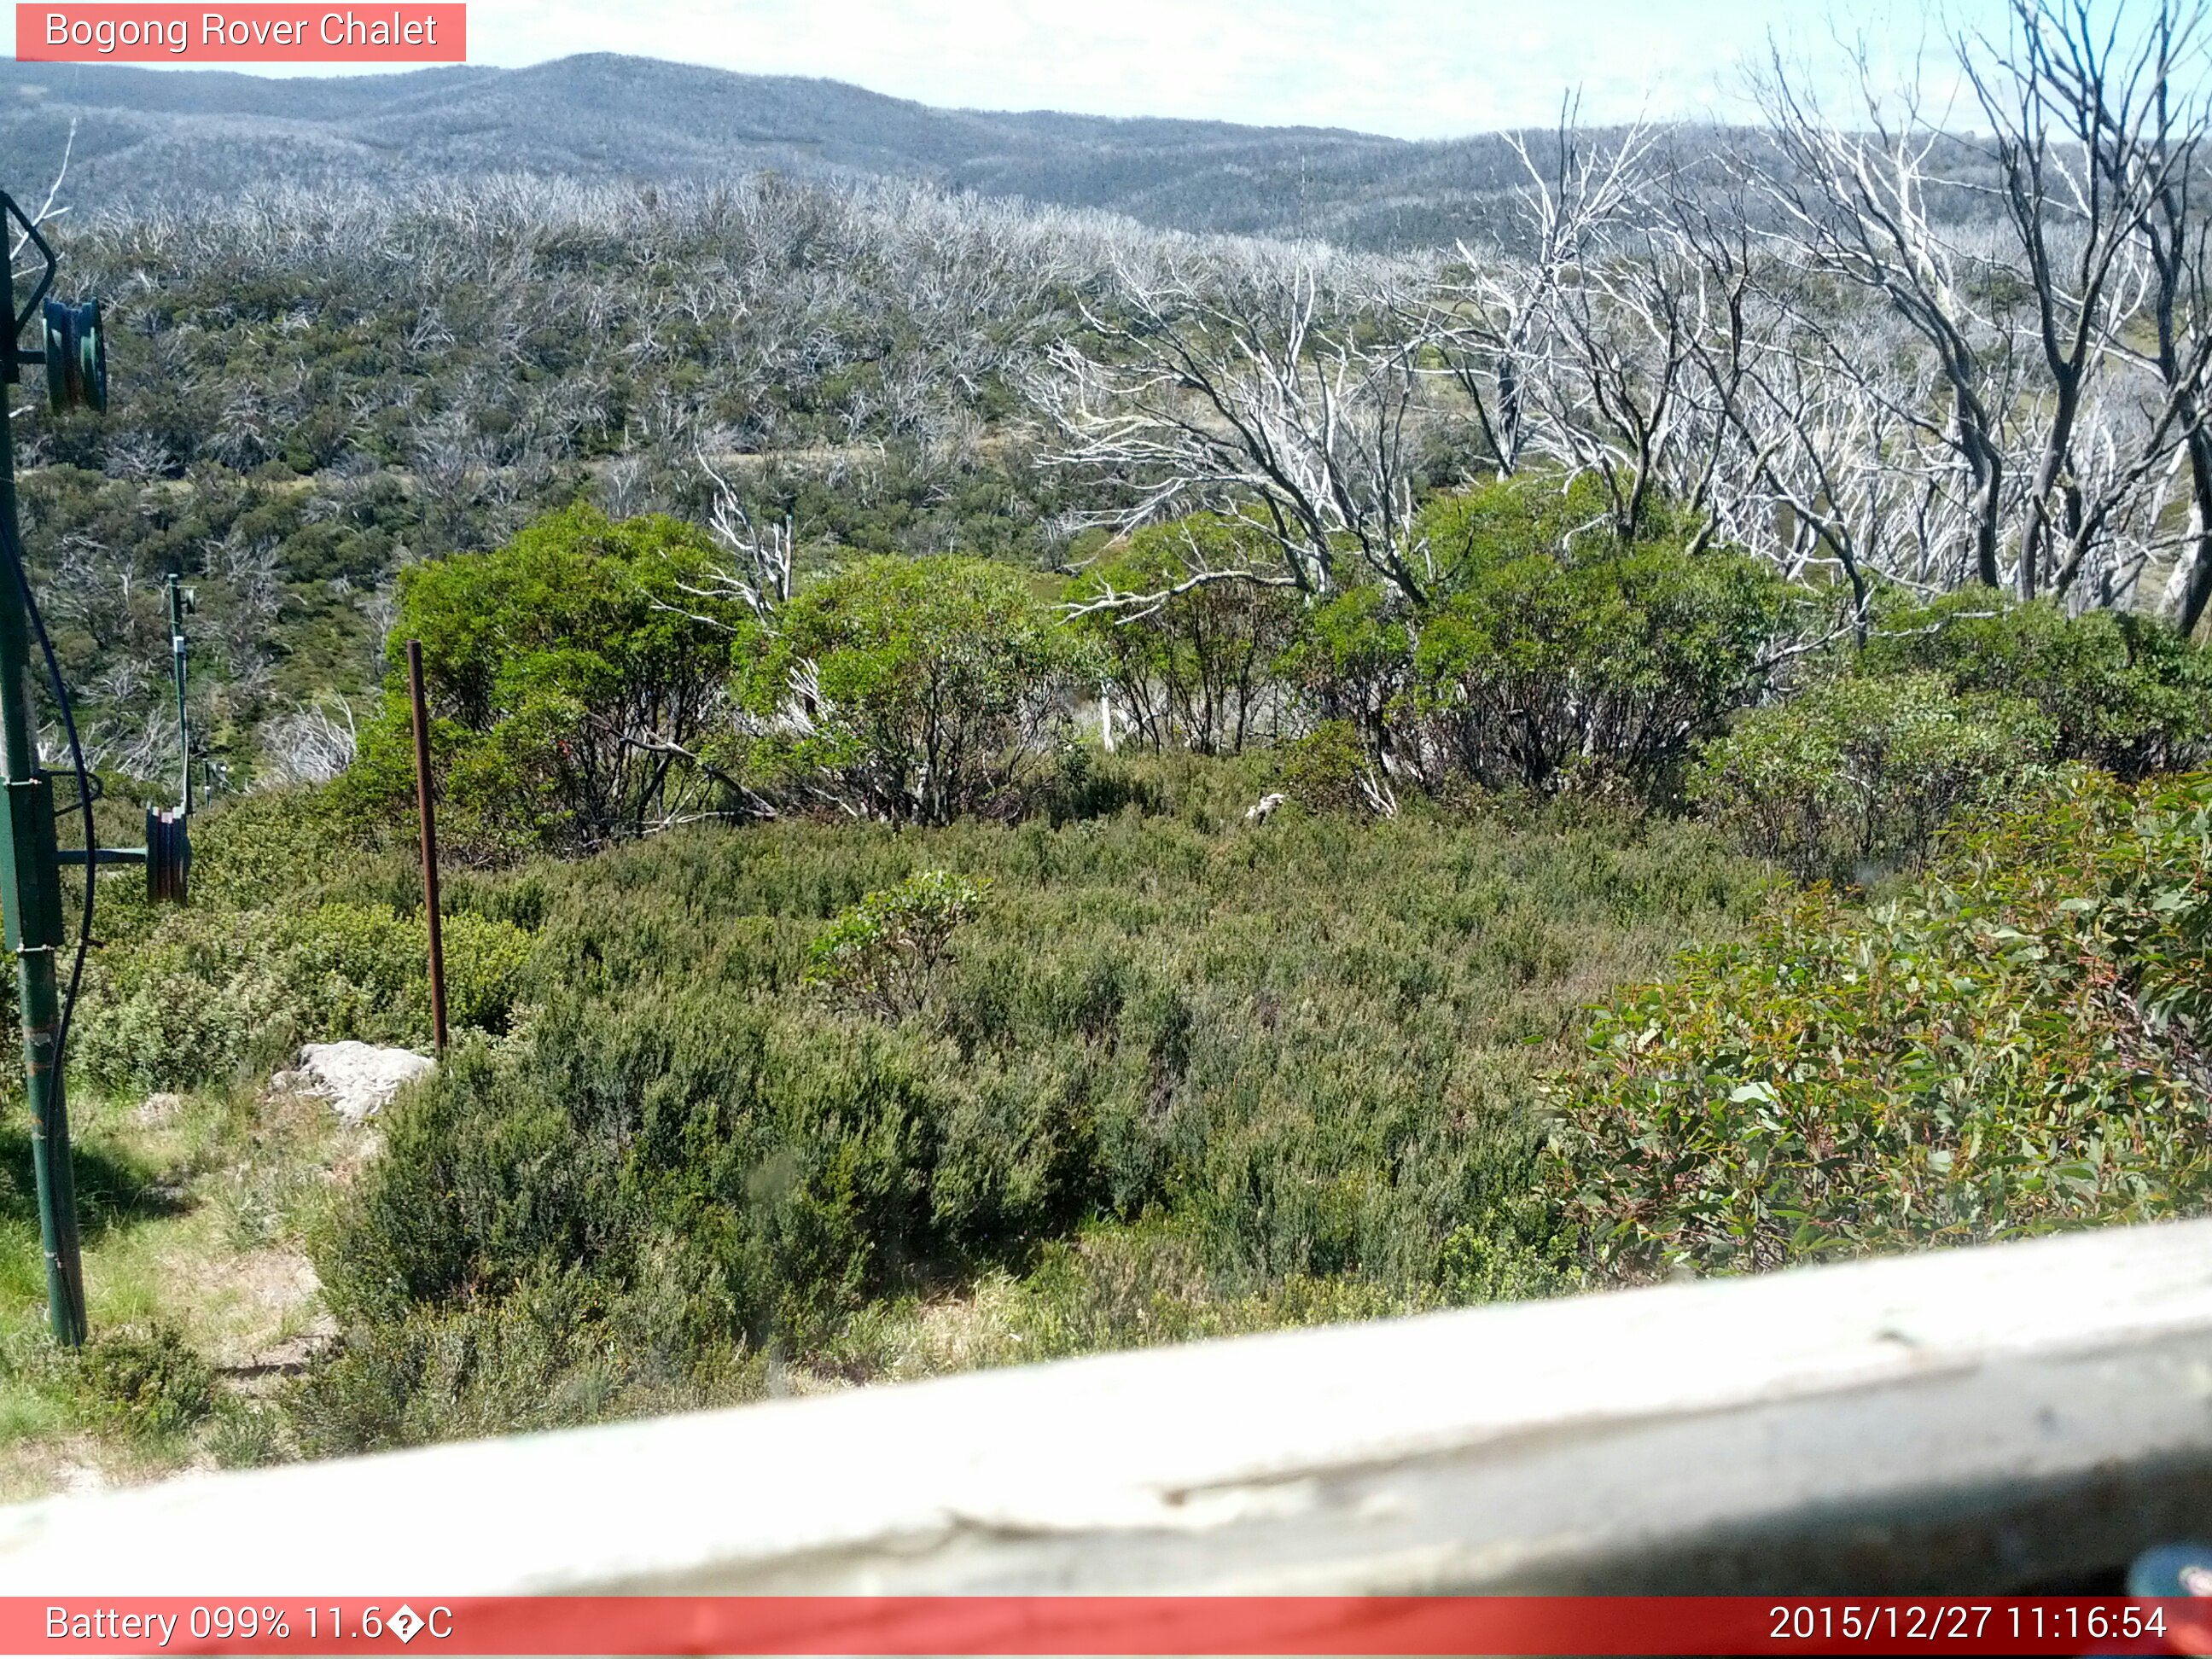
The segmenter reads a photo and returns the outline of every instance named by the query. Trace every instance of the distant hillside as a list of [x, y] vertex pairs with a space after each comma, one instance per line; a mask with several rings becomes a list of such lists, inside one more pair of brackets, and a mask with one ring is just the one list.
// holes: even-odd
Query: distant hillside
[[1163, 228], [1322, 237], [1370, 247], [1443, 242], [1478, 228], [1518, 167], [1498, 137], [1419, 143], [1338, 130], [1249, 127], [1224, 123], [941, 110], [827, 80], [747, 76], [646, 58], [592, 54], [520, 70], [452, 66], [396, 76], [307, 80], [91, 65], [0, 63], [0, 149], [11, 189], [44, 185], [73, 118], [79, 125], [71, 198], [88, 209], [276, 182], [380, 181], [508, 169], [600, 180], [670, 181], [763, 169], [915, 177], [954, 188], [1121, 212]]

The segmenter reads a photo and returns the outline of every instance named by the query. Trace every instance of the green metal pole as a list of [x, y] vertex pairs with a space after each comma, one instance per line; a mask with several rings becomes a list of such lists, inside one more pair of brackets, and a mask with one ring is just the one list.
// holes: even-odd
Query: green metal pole
[[183, 625], [183, 600], [179, 576], [173, 572], [166, 580], [172, 636], [173, 671], [175, 690], [182, 778], [179, 800], [181, 811], [188, 816], [192, 810], [193, 799], [187, 704], [187, 669], [186, 642]]
[[38, 763], [30, 692], [31, 635], [25, 603], [9, 404], [18, 373], [13, 280], [0, 234], [0, 312], [9, 325], [0, 356], [0, 790], [5, 793], [5, 811], [0, 811], [0, 902], [7, 946], [15, 952], [34, 1170], [52, 1334], [64, 1346], [79, 1346], [86, 1336], [86, 1316], [73, 1172], [63, 1076], [56, 1062], [60, 1020], [57, 962], [64, 936], [53, 805], [50, 783]]

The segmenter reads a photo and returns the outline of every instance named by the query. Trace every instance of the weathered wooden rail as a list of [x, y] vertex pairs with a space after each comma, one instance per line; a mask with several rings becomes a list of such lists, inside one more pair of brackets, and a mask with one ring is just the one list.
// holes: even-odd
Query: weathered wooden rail
[[168, 1483], [0, 1510], [0, 1592], [13, 1594], [721, 1592], [1984, 1591], [2088, 1584], [2148, 1544], [2212, 1528], [2212, 1222], [2190, 1222], [1790, 1273], [1154, 1350], [634, 1424]]

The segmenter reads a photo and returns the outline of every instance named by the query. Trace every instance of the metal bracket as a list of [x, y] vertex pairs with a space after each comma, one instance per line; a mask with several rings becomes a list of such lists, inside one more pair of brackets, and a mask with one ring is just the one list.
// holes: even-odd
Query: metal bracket
[[16, 349], [16, 340], [31, 319], [40, 313], [42, 303], [51, 290], [58, 266], [58, 257], [33, 220], [8, 192], [0, 190], [0, 239], [3, 239], [7, 224], [10, 220], [21, 227], [44, 261], [44, 267], [30, 295], [13, 318], [4, 351], [0, 351], [0, 384], [15, 383], [20, 367], [28, 362], [45, 363], [45, 352], [25, 352]]

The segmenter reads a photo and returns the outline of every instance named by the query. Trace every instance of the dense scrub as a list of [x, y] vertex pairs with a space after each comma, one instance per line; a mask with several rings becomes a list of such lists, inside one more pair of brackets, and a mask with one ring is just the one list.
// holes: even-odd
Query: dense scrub
[[1742, 941], [1689, 954], [1673, 978], [1620, 1001], [1593, 1028], [1589, 1066], [1557, 1088], [1565, 1118], [1550, 1151], [1548, 1184], [1579, 1230], [1589, 1263], [1607, 1277], [1761, 1268], [1829, 1254], [1977, 1241], [2089, 1222], [2151, 1219], [2199, 1207], [2212, 1183], [2212, 1129], [2204, 1109], [2212, 1039], [2212, 781], [2203, 776], [2131, 787], [2074, 769], [1984, 824], [1960, 824], [1923, 880], [1871, 908], [1849, 906], [1819, 889], [1778, 901]]
[[[471, 1024], [445, 1071], [386, 1115], [383, 1153], [324, 1212], [314, 1254], [344, 1336], [285, 1400], [283, 1442], [324, 1452], [574, 1421], [804, 1386], [1646, 1279], [2193, 1212], [2212, 1172], [2203, 1112], [2212, 788], [2199, 777], [2127, 786], [2079, 766], [2053, 773], [2006, 815], [1948, 834], [1926, 872], [1869, 899], [1782, 885], [1697, 825], [1595, 808], [1279, 811], [1249, 826], [1239, 807], [1272, 774], [1257, 760], [1114, 763], [1129, 805], [1110, 816], [920, 830], [797, 823], [690, 829], [591, 859], [457, 877], [447, 933], [513, 939], [494, 1030]], [[156, 961], [204, 929], [283, 939], [283, 914], [325, 919], [331, 891], [400, 894], [404, 864], [348, 851], [337, 821], [295, 797], [216, 820], [207, 860], [217, 914], [124, 915]], [[337, 972], [274, 980], [285, 1030], [409, 1035], [357, 1021], [383, 934], [328, 934]], [[1717, 938], [1664, 969], [1676, 940]]]
[[[1655, 509], [1626, 541], [1605, 530], [1592, 483], [1528, 472], [1426, 504], [1436, 579], [1418, 603], [1352, 570], [1326, 595], [1191, 579], [1254, 535], [1254, 520], [1204, 514], [1161, 527], [1066, 581], [961, 555], [848, 559], [787, 582], [681, 520], [565, 508], [494, 549], [416, 565], [404, 579], [385, 694], [350, 769], [327, 787], [234, 805], [206, 821], [192, 909], [118, 904], [94, 980], [79, 1071], [107, 1091], [246, 1086], [305, 1038], [422, 1039], [410, 757], [398, 640], [423, 641], [453, 871], [446, 927], [459, 1042], [444, 1066], [387, 1116], [380, 1154], [313, 1212], [315, 1265], [341, 1333], [250, 1443], [336, 1452], [1045, 1354], [1471, 1301], [2189, 1208], [2202, 1186], [2203, 792], [2164, 781], [2212, 742], [2203, 653], [2123, 618], [1881, 596], [1863, 641], [1824, 602]], [[2025, 799], [2039, 804], [1972, 842], [1951, 830]]]
[[[1657, 967], [1675, 941], [1747, 914], [1766, 878], [1691, 824], [1407, 811], [1395, 823], [1288, 807], [1261, 827], [1241, 822], [1262, 764], [1146, 761], [1124, 782], [1156, 808], [1009, 828], [970, 821], [934, 831], [799, 823], [683, 831], [591, 860], [455, 878], [448, 934], [526, 938], [528, 954], [503, 1000], [507, 1033], [468, 1032], [441, 1076], [390, 1115], [383, 1151], [321, 1239], [317, 1264], [348, 1335], [297, 1401], [304, 1443], [329, 1449], [587, 1416], [757, 1389], [767, 1363], [862, 1377], [952, 1362], [916, 1355], [935, 1308], [975, 1308], [1006, 1356], [1549, 1289], [1564, 1267], [1529, 1200], [1541, 1135], [1531, 1079], [1572, 1039], [1582, 1003]], [[206, 859], [216, 872], [272, 843], [298, 872], [252, 894], [218, 885], [223, 930], [281, 934], [279, 914], [320, 917], [328, 891], [378, 890], [396, 868], [301, 848], [312, 816], [294, 800], [234, 813]], [[355, 977], [284, 979], [294, 1029], [358, 1030]], [[824, 963], [922, 940], [893, 997], [853, 995]], [[171, 959], [218, 918], [194, 911], [149, 921], [148, 959]]]

